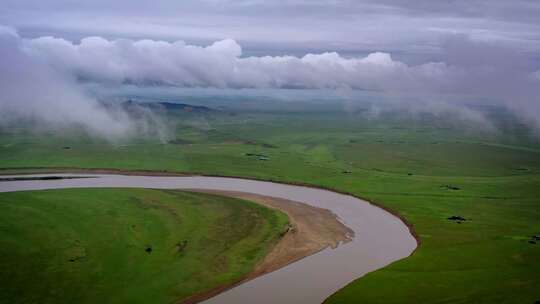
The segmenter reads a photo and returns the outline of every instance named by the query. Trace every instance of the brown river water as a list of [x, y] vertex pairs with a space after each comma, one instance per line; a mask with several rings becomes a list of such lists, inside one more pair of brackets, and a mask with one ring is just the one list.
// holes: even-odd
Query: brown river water
[[203, 302], [206, 303], [233, 304], [245, 303], [268, 304], [272, 303], [291, 304], [320, 303], [336, 291], [355, 279], [410, 255], [418, 245], [405, 224], [397, 217], [382, 209], [355, 197], [321, 189], [236, 178], [193, 176], [133, 176], [109, 174], [38, 174], [23, 176], [90, 176], [95, 178], [47, 180], [0, 181], [0, 192], [70, 188], [109, 187], [128, 187], [166, 189], [203, 189], [245, 192], [291, 200], [330, 210], [335, 213], [342, 222], [354, 231], [355, 235], [352, 241], [333, 249], [329, 248], [273, 272], [244, 283]]

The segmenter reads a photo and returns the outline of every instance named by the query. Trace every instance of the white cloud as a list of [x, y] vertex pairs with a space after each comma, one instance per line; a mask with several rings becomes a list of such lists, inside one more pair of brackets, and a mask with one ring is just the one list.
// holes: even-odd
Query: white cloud
[[410, 66], [392, 59], [391, 54], [378, 52], [359, 58], [345, 58], [336, 53], [308, 54], [302, 57], [284, 56], [242, 57], [242, 49], [236, 41], [229, 39], [218, 41], [206, 47], [189, 45], [182, 41], [171, 42], [147, 40], [108, 40], [98, 37], [83, 38], [78, 45], [60, 38], [42, 37], [35, 39], [25, 40], [24, 45], [27, 52], [33, 56], [49, 64], [58, 71], [67, 72], [81, 79], [98, 82], [112, 82], [119, 83], [130, 82], [138, 84], [159, 84], [185, 87], [272, 88], [334, 88], [347, 87], [355, 89], [384, 90], [416, 90], [426, 88], [441, 76], [453, 72], [444, 63], [429, 63], [416, 66]]
[[[94, 99], [87, 96], [79, 90], [78, 86], [70, 75], [56, 71], [48, 64], [37, 59], [23, 51], [20, 38], [13, 29], [0, 26], [0, 92], [0, 124], [4, 125], [23, 120], [30, 121], [41, 127], [81, 127], [90, 134], [104, 137], [111, 140], [115, 140], [132, 134], [139, 129], [147, 127], [146, 121], [134, 121], [126, 113], [119, 109], [106, 109]], [[147, 119], [150, 114], [144, 113]], [[70, 46], [66, 42], [64, 46]]]
[[[335, 52], [294, 56], [242, 56], [242, 47], [233, 39], [220, 40], [206, 47], [187, 44], [183, 41], [172, 42], [151, 40], [109, 40], [99, 37], [89, 37], [75, 43], [60, 38], [46, 37], [20, 40], [17, 36], [9, 46], [14, 59], [3, 56], [2, 64], [17, 70], [10, 61], [30, 62], [26, 71], [23, 64], [18, 72], [22, 83], [36, 86], [42, 91], [63, 85], [71, 78], [88, 82], [147, 85], [165, 85], [178, 87], [247, 88], [348, 89], [372, 90], [390, 94], [399, 100], [401, 96], [433, 96], [440, 94], [468, 96], [468, 100], [487, 97], [501, 102], [535, 124], [540, 128], [539, 82], [520, 53], [489, 43], [474, 42], [464, 36], [456, 36], [443, 43], [445, 61], [410, 65], [395, 59], [387, 52], [374, 52], [365, 56], [345, 57]], [[45, 94], [37, 94], [37, 101], [29, 101], [26, 108], [33, 111], [41, 111], [40, 106], [58, 101], [43, 101]], [[51, 89], [66, 95], [64, 99], [85, 99], [68, 84], [66, 90]], [[49, 80], [23, 79], [22, 74], [32, 74], [31, 78], [39, 77], [40, 73], [31, 73], [32, 68], [54, 76]], [[91, 120], [75, 113], [68, 119], [87, 121], [89, 127]], [[95, 109], [97, 120], [112, 119]], [[10, 85], [8, 76], [4, 74], [2, 88]], [[93, 102], [89, 101], [83, 105], [94, 109]]]

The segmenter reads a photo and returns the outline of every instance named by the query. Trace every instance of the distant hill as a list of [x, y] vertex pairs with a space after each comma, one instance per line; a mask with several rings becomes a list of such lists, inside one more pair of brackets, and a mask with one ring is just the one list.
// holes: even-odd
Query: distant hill
[[164, 109], [168, 111], [178, 111], [193, 112], [204, 113], [218, 111], [214, 109], [204, 106], [193, 105], [181, 103], [165, 102], [139, 102], [130, 99], [122, 103], [122, 107], [128, 108], [132, 106], [139, 106], [146, 107], [152, 109]]

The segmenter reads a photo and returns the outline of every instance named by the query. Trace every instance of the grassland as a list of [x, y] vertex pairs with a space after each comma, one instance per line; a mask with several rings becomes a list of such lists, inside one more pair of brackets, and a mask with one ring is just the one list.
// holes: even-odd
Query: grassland
[[195, 293], [199, 293], [221, 285], [237, 281], [250, 272], [277, 240], [286, 227], [288, 219], [284, 214], [246, 201], [212, 195], [173, 191], [134, 189], [70, 189], [6, 193], [0, 194], [0, 303], [172, 303]]
[[[113, 144], [87, 137], [49, 134], [44, 135], [7, 131], [0, 137], [0, 168], [49, 167], [114, 168], [133, 170], [156, 170], [242, 176], [289, 182], [302, 182], [349, 192], [376, 202], [398, 212], [414, 225], [422, 243], [414, 255], [356, 281], [329, 299], [329, 303], [531, 303], [540, 300], [540, 245], [529, 243], [531, 235], [540, 234], [540, 144], [525, 127], [508, 117], [497, 113], [495, 131], [473, 123], [435, 117], [387, 117], [371, 118], [360, 113], [324, 112], [244, 112], [234, 115], [222, 114], [179, 114], [174, 143], [162, 143], [149, 139]], [[454, 214], [468, 219], [460, 224], [446, 219]], [[254, 154], [269, 156], [269, 160], [259, 160]]]

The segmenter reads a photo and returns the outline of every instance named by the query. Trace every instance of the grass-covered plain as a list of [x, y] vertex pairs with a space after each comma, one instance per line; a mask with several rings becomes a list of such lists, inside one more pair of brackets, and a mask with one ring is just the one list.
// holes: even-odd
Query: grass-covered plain
[[[240, 176], [291, 182], [299, 182], [328, 187], [358, 195], [397, 211], [413, 225], [422, 243], [414, 255], [356, 281], [329, 299], [330, 303], [531, 303], [540, 300], [540, 244], [529, 244], [531, 235], [540, 234], [540, 144], [523, 125], [504, 114], [492, 111], [495, 131], [480, 125], [450, 118], [427, 116], [411, 118], [396, 116], [372, 118], [360, 112], [304, 112], [280, 110], [276, 112], [242, 111], [232, 116], [227, 113], [178, 114], [174, 141], [165, 144], [149, 139], [110, 144], [88, 137], [52, 134], [35, 134], [6, 130], [0, 137], [0, 168], [50, 167], [115, 168], [133, 170], [159, 170]], [[460, 224], [446, 219], [455, 214], [468, 220]], [[269, 156], [269, 160], [259, 160], [254, 154]]]
[[261, 260], [286, 228], [288, 220], [284, 214], [246, 201], [218, 196], [168, 190], [124, 189], [70, 189], [6, 193], [0, 194], [0, 303], [172, 303], [195, 293], [199, 293], [240, 279], [251, 271], [256, 263]]

